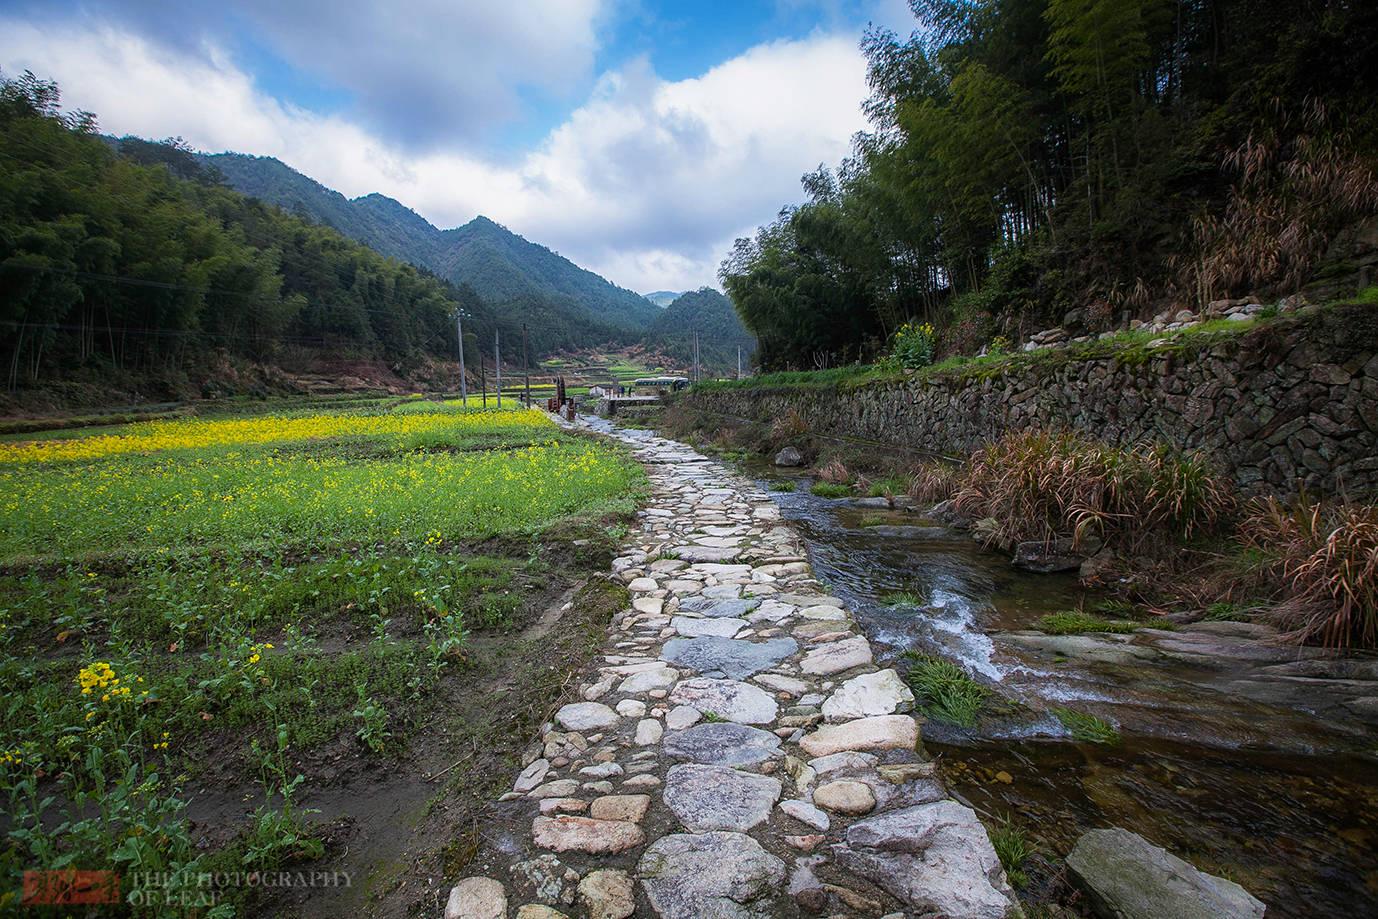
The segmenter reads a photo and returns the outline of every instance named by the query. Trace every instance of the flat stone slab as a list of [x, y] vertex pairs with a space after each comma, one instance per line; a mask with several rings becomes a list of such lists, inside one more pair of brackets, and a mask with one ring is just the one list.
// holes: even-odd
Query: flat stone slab
[[800, 665], [801, 670], [805, 673], [816, 675], [830, 675], [872, 663], [872, 652], [869, 643], [865, 637], [859, 635], [850, 638], [828, 643], [812, 650], [804, 658]]
[[747, 620], [736, 618], [694, 618], [682, 616], [674, 616], [670, 625], [683, 637], [702, 637], [706, 636], [731, 638], [748, 625]]
[[666, 642], [661, 652], [662, 660], [693, 669], [701, 673], [719, 672], [732, 679], [743, 679], [774, 666], [797, 652], [798, 643], [788, 637], [757, 642], [716, 637], [694, 638], [676, 638]]
[[800, 740], [800, 748], [811, 757], [821, 757], [844, 751], [861, 751], [885, 749], [914, 749], [919, 741], [918, 723], [910, 715], [885, 715], [863, 718], [842, 724], [824, 725]]
[[715, 599], [701, 595], [681, 601], [679, 609], [685, 612], [694, 612], [707, 617], [741, 617], [760, 606], [762, 602], [759, 598], [729, 599]]
[[580, 731], [604, 729], [616, 724], [620, 717], [615, 711], [602, 703], [594, 702], [579, 702], [565, 705], [557, 711], [555, 719], [565, 730]]
[[558, 852], [577, 851], [589, 854], [614, 854], [642, 845], [645, 841], [645, 832], [635, 823], [613, 820], [603, 820], [574, 816], [541, 817], [534, 818], [532, 825], [533, 841], [538, 847]]
[[872, 881], [922, 915], [939, 915], [972, 919], [1004, 919], [1016, 902], [996, 853], [974, 811], [951, 800], [946, 800], [884, 813], [852, 825], [846, 832], [846, 844], [832, 846], [833, 859], [843, 868]]
[[782, 740], [775, 734], [748, 726], [725, 722], [721, 723], [702, 723], [667, 735], [662, 746], [667, 755], [675, 759], [711, 765], [748, 766], [763, 762], [777, 754]]
[[654, 669], [645, 670], [627, 677], [617, 688], [620, 693], [634, 694], [660, 689], [669, 689], [679, 678], [678, 672], [671, 668], [660, 666]]
[[1118, 828], [1092, 830], [1081, 836], [1066, 861], [1073, 875], [1088, 892], [1093, 902], [1107, 914], [1128, 919], [1146, 919], [1168, 915], [1185, 919], [1262, 919], [1266, 906], [1237, 883], [1202, 872], [1190, 864], [1131, 832]]
[[678, 834], [663, 837], [648, 848], [638, 863], [638, 873], [653, 909], [663, 919], [767, 919], [774, 914], [774, 895], [785, 881], [785, 865], [780, 859], [768, 853], [749, 835], [727, 832], [711, 832], [702, 834]]
[[738, 548], [725, 548], [696, 545], [676, 546], [673, 551], [679, 559], [691, 562], [729, 562], [735, 559], [740, 555], [742, 550]]
[[823, 703], [821, 711], [827, 722], [841, 722], [863, 717], [896, 713], [912, 709], [915, 695], [892, 668], [851, 678], [846, 681]]
[[692, 706], [705, 714], [711, 713], [726, 720], [742, 724], [767, 724], [775, 721], [779, 706], [771, 695], [759, 687], [738, 681], [698, 677], [681, 680], [668, 697], [670, 702]]
[[767, 819], [782, 790], [781, 781], [772, 777], [739, 771], [725, 766], [682, 764], [671, 767], [666, 776], [663, 800], [688, 831], [698, 833], [719, 830], [725, 831], [746, 832]]

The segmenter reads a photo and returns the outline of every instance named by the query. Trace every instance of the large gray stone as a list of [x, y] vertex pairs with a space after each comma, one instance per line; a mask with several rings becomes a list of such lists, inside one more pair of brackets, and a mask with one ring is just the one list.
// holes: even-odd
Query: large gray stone
[[669, 702], [692, 706], [701, 712], [711, 713], [729, 721], [745, 724], [765, 724], [775, 721], [779, 706], [771, 695], [759, 687], [738, 681], [697, 677], [680, 681], [669, 695]]
[[1156, 919], [1167, 915], [1177, 919], [1257, 919], [1265, 914], [1265, 905], [1236, 883], [1200, 871], [1190, 864], [1131, 832], [1118, 828], [1092, 830], [1082, 835], [1067, 858], [1067, 864], [1073, 875], [1087, 891], [1098, 914], [1109, 919]]
[[741, 833], [711, 832], [702, 834], [679, 834], [662, 837], [649, 847], [638, 863], [638, 873], [653, 909], [663, 919], [766, 919], [774, 914], [775, 894], [785, 880], [785, 865], [780, 859], [768, 853], [752, 838]]
[[673, 550], [679, 559], [691, 562], [730, 562], [742, 554], [740, 548], [726, 548], [695, 545], [676, 546]]
[[694, 618], [683, 616], [675, 616], [671, 621], [672, 627], [682, 636], [691, 638], [709, 636], [731, 638], [748, 625], [746, 620], [738, 618]]
[[717, 599], [701, 596], [680, 601], [680, 610], [686, 612], [694, 612], [710, 618], [725, 617], [739, 618], [757, 608], [763, 602], [758, 598], [732, 599]]
[[774, 465], [782, 467], [798, 467], [804, 465], [804, 459], [802, 453], [796, 448], [792, 446], [785, 446], [774, 456]]
[[781, 741], [775, 734], [759, 729], [733, 723], [702, 723], [667, 735], [663, 744], [665, 753], [675, 759], [713, 765], [746, 766], [766, 761], [778, 753]]
[[1013, 911], [1016, 901], [997, 856], [974, 811], [949, 800], [892, 811], [852, 825], [846, 832], [846, 843], [831, 847], [836, 864], [877, 884], [922, 915], [940, 915], [954, 919], [1003, 919]]
[[701, 673], [719, 673], [734, 679], [743, 679], [774, 666], [795, 653], [799, 647], [793, 639], [782, 638], [756, 642], [715, 637], [673, 638], [662, 647], [661, 658], [667, 662], [690, 668]]
[[666, 776], [663, 800], [689, 832], [725, 831], [746, 832], [766, 820], [781, 793], [781, 781], [772, 777], [739, 771], [725, 766], [682, 764], [671, 767]]

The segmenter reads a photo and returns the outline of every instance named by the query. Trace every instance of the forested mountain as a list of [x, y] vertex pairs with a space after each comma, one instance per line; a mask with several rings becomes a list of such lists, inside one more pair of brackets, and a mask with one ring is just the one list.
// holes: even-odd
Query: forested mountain
[[694, 332], [698, 332], [700, 362], [703, 367], [716, 372], [736, 372], [739, 346], [744, 369], [748, 367], [756, 347], [755, 339], [742, 324], [730, 301], [718, 291], [706, 287], [698, 290], [683, 293], [670, 303], [652, 325], [646, 337], [647, 345], [686, 365], [691, 364], [693, 357]]
[[218, 170], [233, 188], [337, 230], [377, 250], [427, 268], [452, 282], [468, 284], [514, 327], [528, 324], [533, 347], [539, 352], [638, 340], [659, 311], [641, 296], [614, 285], [599, 276], [481, 216], [460, 227], [441, 231], [396, 200], [375, 193], [352, 201], [272, 158], [230, 153], [202, 156], [203, 161]]
[[917, 30], [905, 41], [882, 29], [864, 39], [872, 94], [864, 107], [873, 126], [835, 173], [823, 167], [802, 179], [807, 200], [737, 244], [719, 272], [725, 288], [760, 341], [766, 367], [805, 367], [869, 357], [910, 317], [934, 322], [946, 351], [972, 351], [999, 333], [1015, 340], [1080, 308], [1092, 332], [1174, 304], [1193, 306], [1221, 296], [1290, 294], [1312, 276], [1336, 233], [1378, 212], [1378, 3], [1344, 0], [916, 0]]
[[165, 384], [191, 367], [204, 368], [212, 352], [269, 363], [305, 353], [385, 361], [400, 369], [429, 355], [451, 356], [456, 350], [453, 316], [458, 307], [470, 312], [475, 335], [490, 334], [495, 323], [488, 306], [472, 290], [453, 286], [422, 269], [383, 256], [329, 228], [310, 223], [224, 187], [185, 150], [171, 144], [131, 143], [126, 157], [96, 136], [93, 116], [61, 114], [57, 86], [28, 75], [0, 82], [0, 309], [4, 365], [10, 390], [88, 374], [95, 380], [126, 379], [136, 386]]
[[685, 292], [680, 292], [664, 290], [659, 290], [642, 295], [649, 301], [660, 307], [666, 307]]

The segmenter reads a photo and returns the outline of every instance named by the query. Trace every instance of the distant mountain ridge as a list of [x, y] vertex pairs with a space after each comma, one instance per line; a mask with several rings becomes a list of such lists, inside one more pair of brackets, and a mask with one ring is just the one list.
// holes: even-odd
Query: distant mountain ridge
[[456, 284], [466, 284], [503, 315], [508, 324], [529, 324], [534, 348], [541, 351], [639, 341], [662, 311], [638, 293], [617, 286], [545, 247], [529, 241], [481, 215], [461, 227], [441, 230], [395, 199], [376, 193], [350, 199], [273, 158], [234, 153], [200, 154], [200, 161], [218, 170], [230, 187], [317, 223], [325, 224], [381, 253], [421, 266]]
[[685, 292], [677, 291], [660, 290], [644, 294], [642, 295], [649, 301], [662, 308], [667, 307]]
[[730, 300], [721, 293], [711, 288], [704, 287], [681, 295], [668, 305], [652, 325], [646, 336], [662, 353], [687, 365], [693, 361], [694, 333], [698, 333], [699, 359], [701, 365], [711, 371], [732, 372], [736, 370], [739, 347], [743, 368], [747, 367], [756, 349], [756, 340], [741, 322]]

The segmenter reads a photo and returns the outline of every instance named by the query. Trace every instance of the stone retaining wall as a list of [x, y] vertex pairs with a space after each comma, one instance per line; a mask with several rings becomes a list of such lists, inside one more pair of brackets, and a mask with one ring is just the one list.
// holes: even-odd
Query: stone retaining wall
[[749, 387], [690, 391], [676, 402], [685, 408], [768, 423], [796, 411], [814, 432], [890, 443], [940, 453], [962, 455], [1008, 432], [1032, 427], [1069, 428], [1116, 444], [1157, 441], [1204, 453], [1247, 493], [1292, 493], [1365, 495], [1378, 492], [1378, 307], [1352, 306], [1320, 310], [1206, 344], [1172, 344], [1107, 356], [1076, 358], [1053, 353], [981, 374], [916, 375], [906, 380], [851, 388]]

